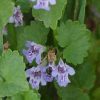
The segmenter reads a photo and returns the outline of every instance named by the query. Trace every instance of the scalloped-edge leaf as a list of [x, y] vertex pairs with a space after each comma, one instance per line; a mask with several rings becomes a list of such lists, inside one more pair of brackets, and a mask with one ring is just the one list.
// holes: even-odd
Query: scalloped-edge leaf
[[55, 30], [56, 29], [58, 20], [62, 17], [63, 11], [67, 3], [67, 0], [56, 0], [57, 4], [56, 2], [56, 5], [51, 5], [50, 8], [51, 8], [50, 11], [40, 10], [34, 9], [33, 7], [32, 11], [32, 15], [36, 18], [34, 19], [37, 19], [44, 22], [44, 24], [46, 27], [50, 27]]
[[22, 94], [17, 94], [7, 99], [8, 100], [40, 100], [40, 95], [37, 93], [31, 90], [29, 90], [29, 91], [21, 93]]
[[13, 4], [12, 0], [1, 0], [0, 3], [0, 31], [2, 31], [3, 27], [6, 25], [9, 20], [9, 17], [12, 16], [14, 7], [14, 2]]
[[69, 86], [61, 88], [61, 87], [56, 86], [58, 94], [61, 98], [61, 100], [90, 100], [88, 94], [87, 94], [82, 91], [80, 91], [82, 90], [73, 86], [69, 85]]
[[0, 82], [0, 97], [11, 96], [17, 93], [24, 92], [22, 91], [27, 91], [29, 88], [26, 78], [25, 71], [25, 65], [23, 61], [23, 59], [19, 54], [17, 51], [13, 51], [13, 52], [10, 50], [6, 51], [5, 51], [0, 58], [0, 79], [1, 77]]
[[85, 58], [88, 54], [87, 52], [90, 46], [90, 42], [89, 42], [91, 35], [90, 37], [90, 32], [87, 28], [86, 30], [86, 26], [77, 21], [72, 21], [70, 20], [65, 23], [61, 23], [61, 24], [57, 29], [57, 40], [59, 45], [63, 48], [64, 48], [63, 55], [63, 56], [66, 60], [66, 61], [75, 65], [80, 64], [83, 62], [84, 56]]

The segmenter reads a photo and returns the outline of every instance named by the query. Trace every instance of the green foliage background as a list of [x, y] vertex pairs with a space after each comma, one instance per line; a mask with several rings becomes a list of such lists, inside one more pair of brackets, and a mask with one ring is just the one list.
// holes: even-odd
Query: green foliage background
[[[27, 0], [1, 0], [0, 3], [0, 100], [100, 100], [100, 0], [56, 0], [57, 4], [53, 6], [51, 6], [51, 10], [50, 11], [40, 10], [33, 9], [32, 6], [36, 3], [32, 3]], [[44, 87], [40, 87], [39, 91], [31, 89], [26, 79], [25, 70], [27, 63], [28, 62], [24, 61], [23, 57], [21, 52], [24, 47], [27, 40], [33, 41], [37, 43], [41, 44], [47, 47], [56, 47], [59, 52], [58, 60], [60, 55], [69, 65], [73, 66], [76, 72], [75, 76], [74, 76], [70, 78], [71, 82], [67, 87], [60, 87], [55, 83], [57, 82], [51, 83]], [[14, 27], [14, 24], [12, 24], [8, 23], [10, 15], [11, 16], [12, 16], [14, 7], [16, 5], [20, 5], [24, 16], [24, 26]], [[9, 50], [5, 51], [4, 52], [3, 45], [8, 41], [9, 43]], [[3, 31], [2, 31], [5, 26], [7, 27], [8, 33], [7, 35], [3, 35]]]

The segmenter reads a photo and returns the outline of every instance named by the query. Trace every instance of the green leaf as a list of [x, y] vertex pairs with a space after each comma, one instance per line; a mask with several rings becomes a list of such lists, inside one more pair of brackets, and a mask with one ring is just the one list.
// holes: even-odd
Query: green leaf
[[32, 22], [30, 26], [28, 26], [24, 27], [19, 30], [17, 30], [17, 40], [18, 38], [17, 43], [19, 51], [20, 49], [21, 51], [23, 47], [25, 47], [26, 40], [27, 41], [33, 41], [40, 44], [45, 44], [47, 40], [47, 36], [49, 31], [49, 29], [45, 28], [45, 27], [42, 22], [35, 21], [33, 22]]
[[99, 15], [100, 11], [100, 0], [91, 0], [92, 2], [91, 3], [93, 4], [90, 4], [94, 7], [93, 10], [97, 10], [93, 13], [98, 13]]
[[4, 52], [0, 58], [0, 76], [2, 80], [0, 80], [0, 97], [10, 96], [23, 91], [27, 91], [29, 87], [28, 86], [26, 79], [25, 73], [24, 69], [25, 71], [25, 65], [22, 58], [18, 53], [17, 51], [13, 51], [13, 53], [11, 50], [7, 50], [9, 51]]
[[84, 63], [75, 69], [76, 73], [75, 74], [72, 78], [69, 77], [71, 82], [72, 83], [68, 84], [69, 85], [63, 88], [59, 87], [56, 85], [57, 91], [58, 91], [58, 95], [63, 99], [61, 100], [90, 100], [88, 96], [88, 94], [93, 87], [94, 86], [96, 77], [95, 72], [95, 66], [93, 62], [92, 61], [91, 59], [90, 61], [90, 56]]
[[89, 61], [88, 58], [86, 62], [83, 62], [85, 63], [78, 67], [78, 68], [76, 72], [76, 74], [73, 78], [72, 84], [73, 84], [79, 87], [80, 89], [81, 87], [81, 90], [85, 91], [83, 92], [88, 92], [94, 85], [96, 77], [95, 72], [95, 63], [94, 65], [92, 61], [93, 60]]
[[55, 0], [57, 1], [56, 5], [51, 5], [50, 8], [51, 6], [51, 10], [50, 11], [40, 10], [32, 9], [32, 13], [35, 18], [41, 21], [43, 21], [46, 27], [51, 27], [52, 29], [56, 29], [58, 20], [62, 17], [62, 14], [66, 4], [67, 4], [67, 0]]
[[[13, 0], [1, 0], [0, 3], [0, 30], [1, 32], [3, 28], [7, 23], [8, 21], [10, 16], [12, 15], [13, 11], [14, 5], [12, 1]], [[5, 8], [6, 6], [6, 10]]]
[[66, 61], [75, 65], [77, 64], [81, 64], [83, 61], [84, 57], [88, 56], [87, 55], [87, 50], [88, 50], [90, 45], [89, 41], [90, 37], [90, 33], [86, 28], [84, 24], [80, 24], [79, 22], [75, 21], [73, 22], [69, 20], [70, 21], [68, 21], [65, 23], [61, 23], [60, 27], [57, 28], [58, 35], [57, 36], [58, 44], [62, 47], [64, 48], [63, 55], [63, 56], [66, 60]]
[[96, 88], [93, 92], [93, 97], [94, 99], [92, 100], [100, 100], [100, 87], [98, 88]]
[[0, 56], [2, 54], [3, 48], [3, 36], [1, 32], [0, 34]]
[[81, 23], [84, 23], [85, 13], [86, 1], [87, 0], [80, 0], [80, 8], [79, 17], [78, 18]]
[[25, 100], [40, 100], [40, 95], [32, 91], [31, 91], [24, 93]]
[[17, 0], [16, 3], [16, 4], [21, 6], [21, 8], [22, 12], [27, 13], [28, 13], [31, 7], [30, 4], [29, 0]]
[[15, 28], [13, 24], [8, 24], [7, 26], [7, 30], [8, 36], [7, 34], [7, 39], [10, 45], [10, 49], [15, 50], [16, 50], [17, 46], [17, 41]]
[[75, 4], [75, 0], [67, 0], [67, 5], [65, 9], [64, 13], [61, 19], [61, 21], [65, 22], [65, 21], [69, 19], [73, 19], [74, 14], [74, 10], [72, 9], [75, 9], [74, 4]]
[[84, 23], [85, 15], [85, 10], [86, 4], [86, 0], [76, 0], [75, 3], [74, 16], [74, 20], [79, 20], [79, 22], [83, 24]]
[[79, 13], [79, 0], [75, 0], [75, 4], [74, 13], [74, 20], [75, 20], [79, 19], [77, 18]]
[[60, 96], [62, 100], [89, 100], [89, 99], [88, 95], [82, 92], [81, 89], [77, 88], [73, 86], [69, 85], [68, 87], [62, 87], [64, 88], [58, 87], [56, 86], [58, 91], [57, 91], [59, 96]]
[[40, 100], [40, 98], [39, 94], [34, 92], [31, 90], [30, 91], [24, 92], [25, 93], [15, 95], [8, 99], [9, 100]]

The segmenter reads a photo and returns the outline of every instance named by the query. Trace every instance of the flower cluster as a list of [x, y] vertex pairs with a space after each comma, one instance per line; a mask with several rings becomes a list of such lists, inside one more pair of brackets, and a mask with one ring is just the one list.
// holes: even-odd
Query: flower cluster
[[[20, 6], [16, 6], [18, 7], [14, 7], [13, 15], [9, 18], [9, 23], [14, 23], [15, 25], [15, 27], [22, 25], [23, 25], [23, 15], [21, 11]], [[50, 5], [55, 5], [56, 4], [56, 0], [28, 0], [32, 2], [36, 1], [37, 2], [36, 5], [33, 6], [34, 9], [43, 9], [49, 11], [50, 9]]]
[[56, 4], [56, 0], [29, 0], [33, 2], [34, 1], [38, 2], [36, 3], [37, 4], [32, 7], [35, 9], [43, 9], [49, 11], [50, 9], [50, 5], [55, 5]]
[[23, 15], [21, 11], [20, 6], [18, 6], [14, 8], [13, 14], [9, 19], [9, 23], [14, 23], [15, 25], [15, 27], [22, 25], [23, 25]]
[[49, 62], [47, 65], [43, 66], [42, 67], [41, 60], [41, 54], [46, 50], [44, 46], [40, 45], [30, 41], [27, 41], [26, 43], [26, 47], [29, 49], [25, 50], [24, 48], [23, 52], [24, 56], [25, 56], [29, 63], [33, 63], [32, 62], [34, 59], [38, 65], [36, 66], [38, 67], [33, 66], [32, 68], [26, 70], [26, 74], [28, 79], [29, 77], [29, 82], [31, 85], [33, 89], [39, 89], [39, 85], [42, 84], [40, 85], [44, 86], [49, 82], [53, 82], [51, 81], [56, 80], [59, 86], [64, 87], [65, 87], [72, 81], [70, 81], [68, 76], [70, 75], [74, 75], [75, 74], [75, 70], [71, 67], [65, 63], [64, 63], [62, 59], [60, 58], [59, 62], [56, 66], [54, 62]]

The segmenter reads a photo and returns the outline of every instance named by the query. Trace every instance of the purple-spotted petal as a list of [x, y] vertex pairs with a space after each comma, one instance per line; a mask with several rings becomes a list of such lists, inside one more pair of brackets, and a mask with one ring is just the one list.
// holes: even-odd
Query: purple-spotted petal
[[36, 63], [39, 64], [41, 63], [41, 54], [38, 54], [36, 57]]
[[29, 82], [31, 85], [33, 89], [37, 89], [38, 91], [39, 88], [40, 80], [35, 80], [34, 78], [30, 78]]
[[34, 6], [35, 9], [41, 9], [50, 10], [49, 5], [49, 0], [37, 0], [37, 4], [35, 5]]
[[36, 5], [33, 6], [34, 9], [44, 9], [48, 11], [50, 10], [50, 9], [49, 5], [48, 7], [42, 7], [36, 4]]
[[70, 81], [68, 77], [68, 75], [74, 75], [75, 73], [74, 69], [68, 65], [64, 63], [62, 59], [60, 59], [59, 64], [58, 64], [56, 68], [55, 66], [55, 71], [53, 67], [52, 76], [55, 76], [55, 80], [56, 79], [59, 86], [63, 86], [64, 87], [68, 85], [69, 82], [70, 84]]
[[14, 23], [16, 27], [17, 26], [23, 25], [23, 15], [21, 11], [20, 6], [18, 6], [14, 8], [13, 14], [9, 19], [9, 23]]
[[[28, 50], [24, 50], [22, 51], [29, 63], [33, 63], [32, 62], [36, 57], [36, 55], [34, 54], [29, 54], [31, 53], [32, 52]], [[29, 52], [30, 52], [30, 53], [29, 53]]]
[[58, 75], [58, 71], [57, 68], [53, 68], [52, 71], [52, 76], [55, 77]]
[[29, 77], [33, 77], [33, 74], [36, 70], [36, 68], [34, 67], [31, 68], [26, 70], [26, 76]]
[[44, 76], [43, 78], [44, 74], [41, 70], [41, 66], [36, 66], [38, 67], [33, 67], [29, 69], [26, 70], [27, 77], [29, 77], [29, 83], [31, 84], [32, 88], [37, 89], [39, 89], [39, 85], [41, 82], [41, 86], [42, 84], [43, 86], [47, 84], [47, 82], [44, 78]]
[[27, 41], [26, 43], [26, 47], [29, 49], [25, 50], [22, 51], [29, 63], [32, 63], [33, 60], [36, 60], [36, 63], [39, 64], [40, 64], [41, 60], [41, 54], [47, 49], [43, 46], [30, 41]]
[[59, 85], [59, 86], [63, 87], [61, 86], [65, 87], [69, 84], [67, 83], [70, 83], [70, 79], [69, 81], [68, 76], [67, 74], [60, 74], [62, 75], [58, 74], [58, 78], [57, 81]]

